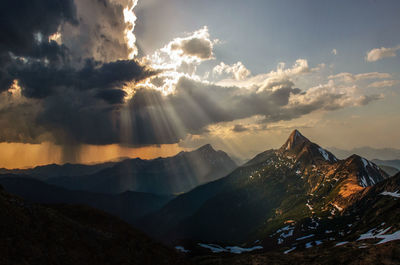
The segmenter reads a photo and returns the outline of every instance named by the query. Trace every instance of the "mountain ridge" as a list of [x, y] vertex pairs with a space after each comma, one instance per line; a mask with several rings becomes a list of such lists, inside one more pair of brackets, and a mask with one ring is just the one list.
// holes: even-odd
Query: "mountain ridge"
[[183, 151], [174, 156], [165, 158], [158, 158], [150, 160], [143, 160], [139, 158], [124, 160], [111, 167], [102, 170], [94, 174], [77, 177], [62, 177], [47, 179], [47, 183], [73, 190], [83, 190], [104, 193], [119, 193], [128, 190], [161, 194], [173, 194], [185, 192], [201, 184], [217, 179], [226, 175], [236, 167], [235, 163], [224, 151], [215, 151], [211, 145], [205, 145], [197, 149], [189, 152]]
[[75, 191], [52, 185], [46, 183], [29, 177], [8, 175], [2, 175], [0, 179], [0, 183], [7, 192], [17, 195], [23, 198], [27, 201], [35, 203], [56, 204], [83, 204], [101, 210], [119, 217], [130, 224], [134, 224], [137, 219], [143, 216], [159, 209], [174, 197], [172, 196], [164, 196], [146, 193], [127, 191], [120, 194], [102, 194], [84, 191]]
[[[352, 195], [364, 189], [362, 185], [369, 186], [385, 179], [387, 175], [372, 163], [358, 156], [352, 156], [345, 160], [338, 160], [328, 151], [304, 137], [295, 129], [279, 150], [268, 150], [257, 155], [247, 163], [223, 178], [196, 188], [191, 191], [172, 200], [157, 212], [147, 217], [142, 220], [143, 228], [154, 236], [166, 240], [178, 240], [186, 238], [199, 241], [205, 240], [212, 241], [240, 242], [257, 238], [259, 234], [267, 234], [274, 229], [282, 225], [288, 219], [300, 220], [308, 217], [314, 212], [329, 217], [332, 213], [339, 214], [352, 203]], [[156, 220], [168, 220], [162, 225]], [[307, 205], [316, 203], [315, 208]], [[317, 206], [320, 210], [316, 211]]]

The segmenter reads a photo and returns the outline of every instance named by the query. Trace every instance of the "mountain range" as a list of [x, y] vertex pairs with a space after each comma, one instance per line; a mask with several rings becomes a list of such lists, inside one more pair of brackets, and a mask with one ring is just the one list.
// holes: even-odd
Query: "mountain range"
[[46, 180], [47, 183], [73, 190], [82, 190], [103, 193], [112, 193], [116, 194], [126, 191], [133, 191], [160, 194], [174, 194], [186, 192], [197, 186], [220, 178], [231, 172], [236, 166], [235, 162], [224, 152], [214, 150], [211, 145], [205, 145], [191, 152], [181, 152], [175, 156], [166, 158], [159, 158], [151, 160], [143, 160], [138, 158], [125, 160], [92, 174], [81, 176], [66, 176], [50, 178]]
[[334, 147], [329, 147], [330, 150], [339, 158], [343, 159], [353, 154], [357, 154], [371, 160], [373, 159], [388, 160], [399, 160], [400, 158], [400, 151], [399, 149], [391, 148], [376, 148], [365, 146], [363, 147], [359, 147], [347, 150]]
[[73, 164], [68, 163], [61, 165], [56, 164], [52, 164], [25, 169], [10, 169], [0, 168], [0, 174], [13, 174], [24, 175], [35, 178], [35, 179], [44, 180], [56, 177], [69, 176], [80, 176], [93, 174], [101, 170], [114, 166], [118, 162], [107, 162], [103, 163], [91, 165]]
[[355, 199], [354, 195], [368, 187], [386, 179], [388, 175], [373, 163], [357, 155], [353, 155], [343, 160], [337, 159], [333, 154], [307, 139], [299, 131], [295, 130], [279, 150], [269, 150], [261, 153], [225, 177], [198, 187], [187, 193], [179, 196], [172, 200], [158, 211], [148, 216], [142, 220], [143, 229], [152, 235], [163, 240], [177, 242], [184, 240], [197, 241], [235, 243], [249, 242], [269, 234], [281, 227], [289, 220], [301, 221], [315, 214], [325, 218], [329, 218], [341, 212], [352, 204]]
[[386, 167], [387, 168], [393, 172], [396, 173], [400, 171], [400, 159], [396, 160], [386, 160], [374, 159], [373, 162], [382, 167]]
[[[11, 248], [26, 252], [19, 261], [35, 265], [28, 253], [33, 253], [32, 247], [37, 245], [39, 261], [43, 261], [43, 249], [50, 249], [54, 259], [63, 255], [70, 255], [65, 264], [72, 264], [73, 259], [80, 258], [83, 265], [88, 256], [100, 251], [97, 264], [102, 264], [113, 255], [121, 255], [120, 260], [112, 264], [191, 264], [204, 265], [223, 264], [400, 264], [400, 172], [391, 177], [383, 169], [381, 161], [371, 161], [354, 153], [342, 159], [307, 138], [295, 129], [279, 149], [266, 150], [239, 167], [223, 151], [216, 151], [208, 144], [192, 152], [182, 152], [173, 157], [150, 160], [130, 159], [119, 162], [88, 175], [45, 177], [45, 182], [30, 176], [9, 174], [0, 176], [0, 183], [7, 191], [23, 197], [25, 201], [0, 190], [0, 204], [9, 207], [2, 211], [4, 220], [0, 229], [4, 238], [16, 238], [8, 248], [5, 257], [12, 258]], [[118, 217], [139, 228], [154, 239], [170, 246], [159, 245], [122, 221]], [[84, 241], [82, 253], [73, 247], [78, 237]], [[51, 236], [55, 231], [61, 231], [62, 239]], [[137, 253], [137, 263], [130, 262]], [[98, 210], [104, 211], [117, 216], [113, 217]], [[49, 246], [51, 241], [60, 247]], [[185, 259], [176, 252], [184, 252]], [[165, 254], [165, 263], [159, 261]], [[14, 226], [12, 222], [19, 223], [23, 226]], [[92, 241], [99, 238], [99, 244]], [[72, 234], [65, 237], [64, 232]], [[100, 209], [95, 210], [85, 205]], [[24, 232], [27, 240], [23, 241]], [[154, 260], [150, 256], [154, 252]]]

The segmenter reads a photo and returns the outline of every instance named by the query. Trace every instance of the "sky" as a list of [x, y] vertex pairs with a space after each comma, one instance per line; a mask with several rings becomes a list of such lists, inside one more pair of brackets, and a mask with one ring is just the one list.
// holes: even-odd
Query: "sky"
[[208, 143], [238, 158], [249, 158], [267, 149], [280, 147], [293, 129], [298, 129], [305, 135], [322, 146], [346, 149], [363, 146], [400, 148], [400, 16], [400, 3], [396, 1], [350, 1], [284, 0], [254, 1], [224, 0], [215, 1], [173, 0], [75, 0], [12, 1], [6, 0], [0, 14], [0, 167], [14, 168], [56, 163], [94, 163], [122, 157], [139, 157], [147, 159], [173, 155], [182, 150], [190, 150]]

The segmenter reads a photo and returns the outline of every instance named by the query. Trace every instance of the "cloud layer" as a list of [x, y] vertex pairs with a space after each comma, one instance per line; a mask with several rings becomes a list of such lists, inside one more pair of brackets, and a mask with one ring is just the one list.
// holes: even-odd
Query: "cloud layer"
[[[4, 41], [0, 42], [0, 127], [0, 141], [36, 143], [51, 141], [62, 145], [78, 144], [91, 144], [100, 145], [116, 143], [137, 146], [177, 143], [189, 135], [205, 134], [211, 125], [259, 116], [261, 125], [294, 119], [318, 111], [330, 111], [351, 106], [361, 106], [382, 98], [379, 94], [365, 93], [355, 82], [360, 81], [392, 78], [389, 74], [376, 72], [359, 74], [343, 73], [330, 76], [322, 84], [298, 87], [298, 79], [319, 74], [326, 66], [322, 64], [312, 67], [306, 59], [297, 59], [290, 68], [280, 62], [275, 70], [255, 75], [240, 61], [231, 65], [218, 61], [213, 48], [219, 44], [218, 40], [212, 39], [206, 27], [174, 39], [152, 54], [141, 58], [133, 58], [137, 53], [133, 31], [136, 18], [133, 12], [137, 1], [129, 0], [98, 0], [48, 1], [39, 2], [23, 1], [21, 9], [16, 7], [15, 1], [7, 1], [0, 15], [4, 22], [0, 26]], [[204, 61], [211, 65], [212, 82], [197, 70]], [[249, 128], [239, 124], [230, 129], [234, 132], [245, 132]], [[383, 84], [374, 83], [370, 87], [377, 87]]]

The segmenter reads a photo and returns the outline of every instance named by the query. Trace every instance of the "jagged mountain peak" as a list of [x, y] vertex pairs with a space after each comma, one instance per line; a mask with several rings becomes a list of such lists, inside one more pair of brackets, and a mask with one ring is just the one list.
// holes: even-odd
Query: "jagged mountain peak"
[[195, 150], [198, 151], [209, 151], [216, 152], [216, 151], [212, 146], [211, 144], [206, 144], [202, 146]]
[[285, 143], [280, 149], [281, 150], [293, 150], [297, 147], [303, 146], [306, 143], [310, 143], [310, 140], [303, 136], [296, 128], [290, 135], [286, 142]]
[[289, 137], [285, 143], [279, 150], [280, 153], [286, 155], [293, 157], [298, 161], [302, 160], [304, 162], [313, 164], [321, 162], [325, 162], [334, 163], [338, 161], [336, 157], [333, 154], [319, 146], [319, 145], [312, 142], [307, 138], [301, 134], [298, 130], [294, 130]]
[[191, 151], [180, 151], [182, 152], [178, 153], [178, 157], [180, 154], [180, 156], [189, 154], [202, 153], [216, 153], [217, 151], [213, 148], [211, 144], [206, 144], [198, 148]]

